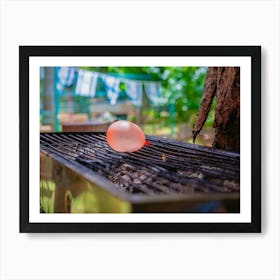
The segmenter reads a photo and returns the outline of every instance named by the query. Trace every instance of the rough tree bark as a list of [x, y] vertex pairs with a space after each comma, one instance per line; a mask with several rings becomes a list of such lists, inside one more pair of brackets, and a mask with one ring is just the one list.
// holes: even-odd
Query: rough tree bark
[[215, 96], [216, 97], [215, 120], [214, 119], [215, 136], [213, 144], [214, 147], [231, 151], [240, 152], [240, 67], [209, 67], [207, 71], [203, 92], [203, 94], [196, 122], [193, 129], [193, 142], [201, 130], [206, 120], [211, 107], [212, 102]]

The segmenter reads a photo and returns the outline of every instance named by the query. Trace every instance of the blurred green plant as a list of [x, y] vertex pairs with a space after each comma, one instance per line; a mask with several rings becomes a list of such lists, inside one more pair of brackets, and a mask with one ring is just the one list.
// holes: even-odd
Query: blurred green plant
[[[198, 110], [202, 94], [207, 67], [171, 67], [166, 67], [84, 67], [87, 69], [105, 73], [120, 74], [139, 74], [148, 75], [151, 80], [158, 80], [162, 82], [161, 90], [164, 96], [167, 100], [167, 104], [158, 108], [152, 108], [155, 118], [159, 118], [168, 125], [170, 118], [168, 115], [170, 104], [174, 104], [175, 110], [174, 117], [175, 123], [189, 122], [193, 122]], [[213, 110], [212, 108], [205, 126], [212, 125], [214, 117]], [[164, 114], [159, 114], [162, 112], [168, 112], [164, 118]], [[150, 114], [147, 111], [146, 114]]]

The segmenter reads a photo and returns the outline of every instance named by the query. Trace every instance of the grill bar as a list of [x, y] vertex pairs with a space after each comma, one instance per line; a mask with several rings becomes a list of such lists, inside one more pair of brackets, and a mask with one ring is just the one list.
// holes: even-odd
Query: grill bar
[[151, 136], [146, 136], [151, 145], [133, 153], [119, 153], [114, 151], [107, 145], [105, 133], [79, 133], [42, 133], [40, 137], [41, 145], [41, 149], [47, 153], [53, 153], [73, 163], [78, 163], [92, 171], [101, 175], [113, 182], [116, 187], [132, 195], [136, 194], [155, 195], [161, 194], [166, 195], [195, 192], [219, 192], [224, 193], [239, 192], [240, 160], [239, 154], [199, 146]]

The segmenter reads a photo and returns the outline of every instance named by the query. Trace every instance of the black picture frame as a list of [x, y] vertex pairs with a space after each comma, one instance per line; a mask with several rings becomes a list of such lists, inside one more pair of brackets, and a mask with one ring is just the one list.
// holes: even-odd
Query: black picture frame
[[[20, 104], [19, 113], [20, 127], [19, 129], [20, 135], [20, 218], [19, 229], [21, 233], [102, 233], [219, 233], [231, 233], [252, 232], [257, 233], [261, 232], [261, 46], [19, 46], [19, 98]], [[251, 223], [233, 223], [34, 223], [29, 221], [29, 127], [29, 110], [33, 110], [29, 106], [29, 58], [34, 56], [148, 56], [246, 56], [251, 58], [251, 160]]]

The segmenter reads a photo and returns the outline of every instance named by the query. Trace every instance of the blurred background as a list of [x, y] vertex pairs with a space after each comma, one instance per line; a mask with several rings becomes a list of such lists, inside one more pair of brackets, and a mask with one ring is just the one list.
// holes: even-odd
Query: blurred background
[[[129, 120], [140, 126], [145, 134], [160, 136], [186, 142], [192, 142], [192, 129], [195, 122], [202, 94], [207, 67], [40, 67], [40, 132], [99, 131], [106, 131], [109, 125], [116, 120]], [[215, 104], [214, 102], [203, 129], [197, 139], [195, 143], [207, 146], [212, 146], [214, 134], [213, 125]]]

